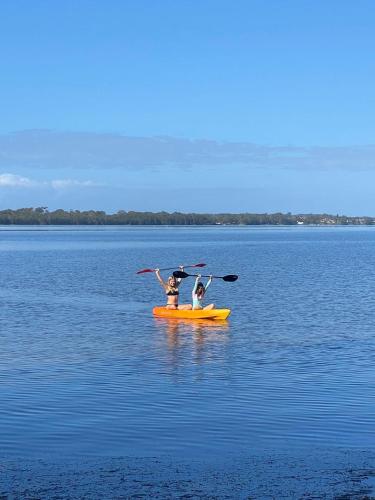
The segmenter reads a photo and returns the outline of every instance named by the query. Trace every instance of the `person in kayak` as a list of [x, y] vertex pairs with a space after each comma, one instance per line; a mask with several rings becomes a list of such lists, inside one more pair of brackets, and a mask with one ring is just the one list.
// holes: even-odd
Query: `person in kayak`
[[212, 303], [206, 306], [203, 306], [203, 300], [207, 289], [212, 281], [212, 274], [209, 278], [205, 286], [203, 284], [200, 280], [202, 275], [198, 275], [195, 281], [194, 287], [192, 293], [193, 306], [193, 310], [201, 309], [210, 310], [214, 309], [214, 304]]
[[[192, 309], [191, 304], [178, 304], [179, 294], [179, 286], [182, 280], [178, 279], [173, 276], [169, 276], [167, 282], [163, 280], [160, 274], [160, 270], [155, 268], [155, 273], [158, 280], [165, 291], [167, 296], [167, 300], [166, 309], [172, 309], [187, 310]], [[183, 271], [183, 267], [181, 265], [179, 270]]]

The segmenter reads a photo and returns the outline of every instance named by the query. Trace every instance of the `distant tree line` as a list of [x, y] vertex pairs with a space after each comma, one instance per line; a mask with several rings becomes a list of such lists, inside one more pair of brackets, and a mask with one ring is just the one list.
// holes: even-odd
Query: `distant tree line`
[[350, 217], [342, 215], [316, 214], [296, 214], [286, 213], [258, 214], [248, 213], [232, 214], [228, 213], [214, 214], [183, 213], [177, 212], [170, 213], [166, 212], [145, 212], [125, 211], [121, 210], [113, 214], [108, 214], [103, 211], [90, 210], [86, 211], [73, 210], [67, 211], [61, 209], [50, 211], [45, 206], [35, 208], [23, 208], [15, 210], [8, 209], [0, 211], [0, 224], [5, 225], [299, 225], [370, 225], [375, 224], [375, 218], [369, 217]]

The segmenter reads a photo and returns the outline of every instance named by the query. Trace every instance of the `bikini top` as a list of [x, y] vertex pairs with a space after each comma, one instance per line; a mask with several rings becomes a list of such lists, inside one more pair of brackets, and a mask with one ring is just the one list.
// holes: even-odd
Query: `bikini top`
[[166, 292], [166, 295], [169, 296], [177, 296], [179, 295], [179, 291], [177, 290], [168, 290], [170, 291]]

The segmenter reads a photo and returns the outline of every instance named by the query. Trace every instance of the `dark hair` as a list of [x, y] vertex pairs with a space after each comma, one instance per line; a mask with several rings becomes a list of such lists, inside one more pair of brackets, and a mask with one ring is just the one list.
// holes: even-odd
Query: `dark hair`
[[205, 291], [205, 288], [202, 282], [198, 282], [197, 285], [197, 290], [199, 288], [203, 288]]

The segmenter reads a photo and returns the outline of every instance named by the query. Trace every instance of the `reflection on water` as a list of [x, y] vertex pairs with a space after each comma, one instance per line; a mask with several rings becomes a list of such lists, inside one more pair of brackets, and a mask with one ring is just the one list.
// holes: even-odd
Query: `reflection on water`
[[197, 365], [202, 365], [206, 362], [212, 360], [214, 355], [221, 360], [225, 357], [225, 352], [226, 345], [230, 340], [230, 323], [226, 320], [217, 320], [197, 319], [191, 320], [187, 319], [167, 318], [154, 318], [155, 326], [165, 340], [165, 345], [168, 354], [167, 358], [173, 373], [177, 372], [180, 365], [186, 363], [186, 350], [189, 350], [192, 362]]
[[206, 333], [207, 335], [214, 333], [223, 332], [229, 329], [229, 320], [194, 319], [168, 318], [162, 318], [156, 317], [154, 318], [157, 328], [166, 331], [167, 335], [189, 332], [193, 333], [202, 334]]

